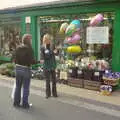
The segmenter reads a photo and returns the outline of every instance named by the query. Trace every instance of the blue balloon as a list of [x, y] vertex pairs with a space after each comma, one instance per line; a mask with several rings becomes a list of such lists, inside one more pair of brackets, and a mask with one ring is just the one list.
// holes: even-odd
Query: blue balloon
[[80, 20], [74, 20], [70, 23], [73, 24], [78, 28], [80, 28]]

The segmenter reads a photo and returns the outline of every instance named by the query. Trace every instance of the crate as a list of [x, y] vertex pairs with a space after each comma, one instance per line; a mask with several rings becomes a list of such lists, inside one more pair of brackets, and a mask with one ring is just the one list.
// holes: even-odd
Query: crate
[[72, 68], [68, 69], [68, 77], [72, 77], [77, 78], [77, 72], [78, 68], [76, 67], [70, 67]]
[[77, 78], [82, 79], [84, 78], [84, 75], [83, 70], [79, 70], [78, 68], [77, 74]]
[[67, 85], [68, 84], [68, 80], [60, 79], [59, 78], [58, 83], [62, 84], [66, 84]]
[[84, 86], [84, 79], [80, 79], [72, 78], [68, 78], [68, 85], [75, 87], [83, 88]]
[[84, 74], [84, 79], [87, 80], [92, 80], [93, 78], [94, 70], [90, 70], [86, 69], [87, 70], [83, 70]]
[[97, 81], [84, 80], [84, 88], [91, 90], [96, 90], [96, 91], [100, 90], [101, 82]]
[[103, 80], [102, 79], [104, 72], [105, 71], [94, 71], [93, 74], [93, 79], [91, 80], [96, 81], [102, 82]]

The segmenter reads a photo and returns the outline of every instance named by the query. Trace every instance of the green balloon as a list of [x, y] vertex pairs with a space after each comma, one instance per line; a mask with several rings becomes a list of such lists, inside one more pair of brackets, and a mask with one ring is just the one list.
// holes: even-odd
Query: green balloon
[[67, 28], [65, 34], [68, 36], [72, 36], [72, 35], [76, 30], [76, 26], [74, 24], [70, 24]]

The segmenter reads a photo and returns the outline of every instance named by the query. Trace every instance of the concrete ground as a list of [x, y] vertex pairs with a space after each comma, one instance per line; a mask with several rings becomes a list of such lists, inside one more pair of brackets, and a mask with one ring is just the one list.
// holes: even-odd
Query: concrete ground
[[[57, 90], [59, 94], [66, 94], [68, 96], [72, 96], [82, 98], [87, 100], [87, 99], [100, 102], [114, 105], [119, 106], [120, 106], [120, 91], [116, 91], [111, 94], [113, 95], [108, 96], [104, 96], [102, 95], [97, 91], [88, 90], [83, 88], [79, 88], [71, 87], [67, 85], [61, 84], [57, 84]], [[43, 80], [37, 80], [33, 79], [31, 82], [31, 85], [33, 88], [40, 89], [43, 91], [45, 90], [45, 81]], [[10, 82], [12, 85], [15, 80], [15, 78], [12, 78], [0, 75], [0, 79], [5, 82]]]
[[49, 99], [45, 99], [44, 96], [45, 95], [44, 92], [36, 87], [31, 87], [31, 94], [29, 98], [29, 101], [33, 103], [33, 106], [28, 110], [26, 110], [22, 108], [14, 108], [12, 104], [13, 104], [13, 100], [11, 98], [12, 84], [9, 82], [4, 82], [0, 81], [0, 96], [1, 94], [0, 101], [0, 120], [120, 120], [120, 110], [116, 110], [110, 106], [102, 105], [103, 104], [98, 105], [90, 103], [77, 99], [74, 97], [67, 96], [66, 98], [62, 93], [58, 98], [54, 98], [52, 97]]

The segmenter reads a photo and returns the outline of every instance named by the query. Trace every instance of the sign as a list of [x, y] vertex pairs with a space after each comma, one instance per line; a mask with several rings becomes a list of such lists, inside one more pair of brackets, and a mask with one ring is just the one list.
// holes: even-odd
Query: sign
[[28, 15], [25, 19], [25, 23], [31, 23], [31, 17], [29, 16]]
[[30, 33], [30, 24], [26, 24], [26, 33]]
[[82, 74], [82, 71], [80, 70], [79, 69], [78, 74]]
[[109, 28], [106, 26], [102, 27], [87, 27], [87, 44], [108, 44], [109, 42]]
[[95, 72], [94, 75], [95, 76], [99, 76], [100, 75], [99, 72]]

